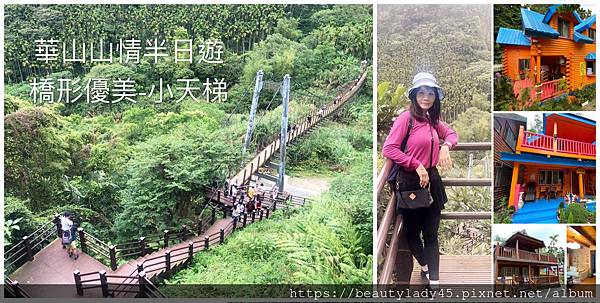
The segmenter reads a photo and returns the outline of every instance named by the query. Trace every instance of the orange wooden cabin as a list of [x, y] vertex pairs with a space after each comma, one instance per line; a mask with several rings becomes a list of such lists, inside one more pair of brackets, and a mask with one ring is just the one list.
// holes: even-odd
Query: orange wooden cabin
[[521, 11], [522, 29], [516, 29], [500, 28], [495, 42], [502, 46], [502, 73], [515, 82], [515, 96], [523, 88], [532, 87], [531, 100], [544, 100], [595, 83], [596, 72], [595, 63], [596, 40], [595, 15], [583, 20], [576, 11], [569, 13], [562, 13], [558, 11], [558, 5], [549, 6], [547, 13], [541, 14], [522, 7]]

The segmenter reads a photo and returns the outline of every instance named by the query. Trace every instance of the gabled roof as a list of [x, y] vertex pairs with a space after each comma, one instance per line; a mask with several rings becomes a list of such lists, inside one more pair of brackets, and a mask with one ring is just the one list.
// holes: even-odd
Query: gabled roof
[[596, 59], [596, 54], [595, 52], [592, 52], [588, 53], [584, 59], [586, 61], [595, 61]]
[[576, 31], [574, 31], [573, 34], [573, 40], [578, 43], [582, 43], [593, 44], [594, 42], [594, 40], [589, 37], [582, 34]]
[[579, 23], [581, 23], [583, 20], [577, 11], [573, 11], [573, 15], [574, 15], [578, 22]]
[[521, 8], [521, 14], [523, 30], [527, 36], [540, 36], [544, 37], [555, 38], [559, 37], [559, 32], [546, 23], [544, 23], [544, 17], [546, 16], [536, 12], [528, 9]]
[[582, 21], [577, 25], [574, 27], [574, 31], [581, 33], [581, 32], [590, 28], [594, 24], [596, 20], [596, 16], [594, 15], [592, 15], [592, 16]]
[[[549, 23], [552, 17], [557, 10], [559, 5], [553, 5], [549, 7], [545, 15], [544, 14], [543, 22], [547, 24]], [[579, 22], [581, 22], [580, 20]]]
[[500, 27], [498, 33], [497, 40], [496, 38], [496, 43], [506, 45], [527, 46], [531, 45], [530, 39], [525, 35], [523, 31], [519, 30], [511, 29]]
[[532, 251], [535, 249], [545, 247], [545, 245], [543, 241], [528, 235], [520, 232], [516, 232], [504, 242], [504, 246], [511, 247], [515, 247], [515, 242], [520, 239], [520, 249]]

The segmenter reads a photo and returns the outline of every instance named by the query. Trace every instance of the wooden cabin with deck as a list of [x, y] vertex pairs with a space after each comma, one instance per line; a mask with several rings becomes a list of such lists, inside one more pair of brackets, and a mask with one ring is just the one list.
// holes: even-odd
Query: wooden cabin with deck
[[536, 101], [542, 101], [570, 91], [576, 90], [596, 82], [596, 69], [595, 65], [596, 57], [596, 30], [595, 26], [596, 16], [592, 15], [584, 20], [576, 11], [568, 13], [559, 12], [559, 5], [551, 5], [544, 15], [526, 8], [521, 8], [522, 29], [512, 29], [500, 27], [495, 41], [502, 46], [502, 74], [514, 82], [513, 90], [516, 97], [527, 88], [531, 88], [529, 100]]
[[[515, 207], [514, 223], [558, 223], [557, 212], [560, 202], [564, 202], [564, 197], [569, 195], [571, 201], [584, 204], [589, 209], [595, 209], [596, 182], [595, 172], [596, 147], [595, 132], [595, 121], [578, 115], [567, 113], [543, 114], [543, 130], [539, 133], [525, 131], [526, 122], [506, 115], [496, 116], [494, 121], [495, 137], [495, 174], [498, 179], [495, 187], [499, 187], [494, 199], [499, 199], [508, 193], [507, 207]], [[507, 174], [512, 163], [512, 171], [509, 179]], [[514, 133], [516, 126], [519, 130]]]
[[494, 246], [494, 268], [496, 289], [503, 288], [511, 288], [519, 290], [524, 290], [534, 288], [557, 286], [561, 284], [561, 278], [564, 272], [563, 265], [557, 258], [548, 254], [541, 253], [541, 249], [546, 246], [543, 241], [530, 236], [523, 232], [517, 232], [503, 243]]

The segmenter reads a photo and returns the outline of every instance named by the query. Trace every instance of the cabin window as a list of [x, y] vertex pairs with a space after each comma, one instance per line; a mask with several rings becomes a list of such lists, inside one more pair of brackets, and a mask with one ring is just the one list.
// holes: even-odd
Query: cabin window
[[513, 131], [510, 127], [510, 126], [507, 121], [507, 123], [505, 123], [505, 127], [503, 136], [505, 140], [505, 141], [511, 148], [511, 149], [515, 150], [517, 141], [517, 137]]
[[507, 186], [511, 181], [513, 168], [507, 166], [501, 165], [497, 165], [499, 166], [495, 166], [494, 171], [495, 172], [494, 185], [497, 187]]
[[558, 19], [558, 28], [559, 34], [562, 38], [563, 37], [569, 38], [569, 21], [565, 19], [559, 18]]
[[496, 132], [500, 134], [501, 132], [501, 123], [499, 119], [498, 118], [494, 118], [494, 129]]
[[530, 69], [530, 59], [519, 59], [519, 73], [522, 74], [523, 74]]
[[563, 172], [561, 171], [547, 170], [543, 170], [539, 171], [539, 184], [555, 185], [559, 185], [562, 184], [563, 176]]
[[591, 76], [596, 74], [595, 71], [595, 61], [586, 61], [586, 75]]
[[594, 41], [596, 41], [595, 29], [589, 29], [589, 34], [588, 36]]
[[500, 276], [508, 277], [517, 276], [520, 274], [520, 269], [517, 267], [502, 267], [501, 274]]

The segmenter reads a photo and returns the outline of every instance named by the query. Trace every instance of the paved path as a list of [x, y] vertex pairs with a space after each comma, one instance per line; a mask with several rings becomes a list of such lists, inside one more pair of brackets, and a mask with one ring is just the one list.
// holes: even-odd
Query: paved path
[[110, 269], [103, 264], [86, 254], [81, 253], [77, 260], [68, 257], [66, 250], [62, 249], [61, 241], [57, 238], [34, 256], [34, 260], [26, 263], [11, 275], [11, 279], [18, 281], [23, 287], [27, 293], [34, 297], [77, 297], [74, 284], [74, 277], [73, 273], [77, 268], [82, 272], [89, 272], [103, 270], [110, 272]]
[[[121, 265], [115, 272], [87, 254], [81, 253], [77, 260], [68, 257], [66, 250], [63, 250], [60, 239], [56, 239], [34, 256], [34, 260], [26, 263], [18, 269], [10, 276], [12, 280], [18, 281], [26, 292], [32, 297], [78, 297], [74, 283], [74, 271], [79, 270], [82, 274], [104, 270], [109, 275], [121, 275], [128, 276], [137, 270], [136, 264], [157, 256], [164, 256], [153, 261], [163, 261], [166, 248]], [[207, 230], [201, 235], [167, 248], [171, 250], [188, 246], [189, 241], [203, 240], [207, 236], [218, 232], [230, 223], [231, 218], [219, 219]], [[102, 297], [100, 289], [86, 289], [83, 294], [87, 297]], [[187, 257], [183, 255], [172, 258], [172, 266], [174, 267], [184, 262]], [[108, 282], [132, 283], [132, 280], [114, 279]], [[198, 244], [194, 246], [194, 254], [204, 249], [202, 245]], [[160, 273], [161, 271], [148, 272], [148, 279]], [[211, 240], [212, 245], [219, 240]], [[91, 283], [87, 285], [96, 285], [99, 283]]]

